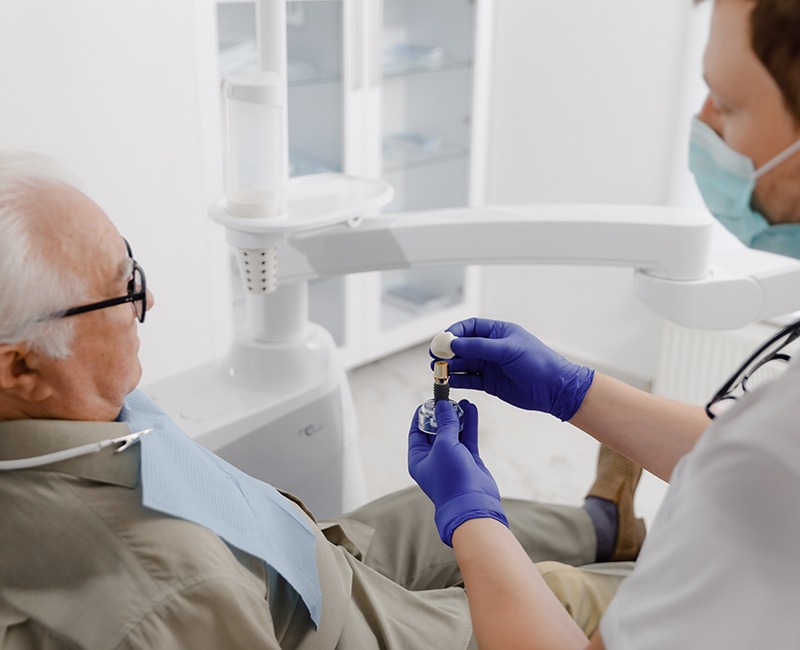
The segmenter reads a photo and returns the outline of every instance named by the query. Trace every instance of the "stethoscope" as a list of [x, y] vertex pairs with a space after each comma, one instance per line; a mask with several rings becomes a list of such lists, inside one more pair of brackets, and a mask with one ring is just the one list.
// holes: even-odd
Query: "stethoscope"
[[32, 457], [0, 461], [0, 471], [28, 469], [98, 452], [109, 447], [117, 445], [113, 453], [120, 453], [139, 441], [142, 437], [152, 432], [153, 428], [148, 428], [122, 436], [82, 445], [50, 453]]

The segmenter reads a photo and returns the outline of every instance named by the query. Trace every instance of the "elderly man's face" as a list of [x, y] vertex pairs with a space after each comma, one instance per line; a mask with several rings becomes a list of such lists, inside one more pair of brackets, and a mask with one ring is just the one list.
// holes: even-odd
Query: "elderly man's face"
[[[783, 100], [779, 87], [753, 52], [750, 43], [750, 17], [754, 4], [751, 0], [716, 0], [709, 39], [704, 61], [704, 74], [710, 92], [699, 117], [708, 124], [734, 149], [750, 158], [757, 169], [800, 138], [800, 130]], [[758, 179], [754, 199], [758, 209], [771, 223], [800, 222], [800, 153]]]
[[[141, 376], [141, 367], [138, 358], [138, 322], [131, 302], [72, 316], [75, 333], [69, 357], [51, 361], [43, 367], [53, 391], [44, 405], [53, 417], [88, 420], [111, 420], [119, 413], [125, 396], [137, 385]], [[88, 292], [84, 304], [126, 294], [131, 267], [124, 241], [104, 212], [84, 194], [71, 188], [59, 187], [42, 202], [44, 218], [39, 224], [48, 230], [46, 256], [62, 268], [71, 270], [86, 279]], [[148, 295], [148, 306], [153, 304], [152, 295]]]

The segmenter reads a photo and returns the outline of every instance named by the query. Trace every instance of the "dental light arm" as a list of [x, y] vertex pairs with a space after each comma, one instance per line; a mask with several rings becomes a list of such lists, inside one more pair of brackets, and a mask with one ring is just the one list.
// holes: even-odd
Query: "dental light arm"
[[[753, 322], [791, 313], [800, 309], [800, 260], [750, 248], [737, 242], [735, 249], [712, 254], [708, 271], [701, 279], [683, 281], [673, 281], [645, 272], [636, 273], [634, 280], [634, 290], [637, 295], [677, 324], [700, 329], [722, 330], [739, 328]], [[714, 222], [715, 237], [728, 235], [720, 224]]]
[[279, 276], [281, 281], [304, 280], [316, 277], [364, 271], [452, 265], [550, 263], [631, 266], [673, 279], [682, 280], [702, 278], [706, 272], [712, 225], [704, 214], [653, 207], [593, 205], [529, 205], [525, 206], [462, 208], [384, 215], [369, 218], [356, 228], [333, 228], [307, 235], [298, 234], [290, 238], [282, 252]]
[[[279, 253], [278, 282], [283, 285], [324, 277], [367, 271], [476, 264], [566, 264], [622, 266], [636, 269], [634, 289], [638, 296], [677, 324], [704, 329], [734, 329], [752, 322], [800, 309], [800, 261], [739, 246], [714, 253], [714, 239], [721, 236], [719, 224], [705, 211], [654, 206], [609, 205], [520, 205], [447, 209], [367, 217], [356, 227], [343, 224], [288, 233]], [[249, 220], [239, 226], [257, 230], [258, 224]], [[229, 232], [227, 237], [234, 240], [245, 235]]]

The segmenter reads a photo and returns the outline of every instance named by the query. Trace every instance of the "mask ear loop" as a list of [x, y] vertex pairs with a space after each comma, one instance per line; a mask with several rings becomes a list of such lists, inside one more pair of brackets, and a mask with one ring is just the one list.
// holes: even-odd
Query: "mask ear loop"
[[753, 178], [757, 179], [764, 175], [776, 167], [795, 154], [800, 151], [800, 140], [798, 140], [778, 154], [769, 161], [763, 165], [753, 173]]

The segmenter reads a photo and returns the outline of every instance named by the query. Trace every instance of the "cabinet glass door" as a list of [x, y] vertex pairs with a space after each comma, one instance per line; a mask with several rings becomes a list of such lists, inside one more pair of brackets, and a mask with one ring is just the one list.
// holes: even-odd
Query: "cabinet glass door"
[[[395, 198], [385, 211], [419, 210], [468, 205], [469, 200], [470, 174], [470, 147], [473, 83], [473, 58], [475, 43], [475, 1], [469, 0], [384, 0], [382, 46], [382, 176], [395, 187]], [[403, 326], [416, 319], [458, 303], [464, 299], [466, 271], [460, 267], [387, 272], [382, 274], [381, 329], [387, 330]]]

